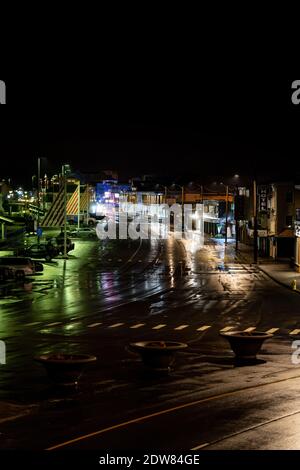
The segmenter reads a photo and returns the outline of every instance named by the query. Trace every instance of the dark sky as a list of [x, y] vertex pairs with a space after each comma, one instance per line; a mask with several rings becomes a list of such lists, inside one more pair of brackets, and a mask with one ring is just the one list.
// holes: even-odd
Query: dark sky
[[[57, 171], [64, 161], [83, 172], [109, 168], [117, 170], [123, 179], [142, 173], [154, 173], [199, 180], [204, 175], [258, 174], [271, 176], [279, 174], [283, 178], [293, 177], [300, 172], [299, 146], [300, 142], [300, 111], [291, 106], [287, 84], [292, 81], [284, 81], [272, 88], [261, 87], [243, 90], [235, 87], [222, 89], [211, 86], [193, 88], [194, 84], [187, 88], [185, 83], [176, 93], [173, 88], [156, 90], [141, 87], [129, 93], [122, 90], [113, 94], [109, 88], [105, 97], [96, 95], [91, 100], [87, 89], [85, 103], [79, 108], [62, 96], [59, 104], [55, 110], [48, 95], [42, 107], [40, 102], [41, 94], [35, 102], [33, 87], [32, 92], [33, 99], [29, 110], [18, 106], [16, 102], [9, 108], [8, 103], [4, 112], [1, 106], [0, 127], [1, 177], [11, 176], [16, 182], [29, 181], [35, 171], [37, 156], [45, 157], [44, 170], [49, 174]], [[12, 85], [10, 95], [15, 91]]]

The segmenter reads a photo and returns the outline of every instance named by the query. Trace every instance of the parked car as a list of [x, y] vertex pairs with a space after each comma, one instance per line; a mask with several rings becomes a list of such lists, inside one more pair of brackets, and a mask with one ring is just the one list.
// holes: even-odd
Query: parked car
[[27, 257], [18, 257], [6, 256], [0, 258], [0, 267], [5, 267], [9, 269], [14, 278], [18, 279], [23, 277], [27, 275], [35, 275], [35, 266], [34, 261]]
[[4, 282], [14, 277], [12, 270], [8, 267], [4, 266], [0, 266], [0, 282]]
[[59, 250], [57, 246], [55, 246], [51, 243], [47, 242], [47, 243], [44, 242], [39, 244], [35, 244], [28, 247], [24, 249], [24, 254], [31, 257], [31, 258], [38, 259], [45, 259], [46, 261], [50, 261], [54, 258], [59, 255]]
[[44, 267], [42, 263], [38, 261], [34, 260], [32, 260], [35, 266], [35, 270], [36, 274], [38, 272], [42, 272], [44, 271]]
[[[64, 235], [63, 233], [52, 239], [52, 243], [59, 249], [59, 253], [64, 254]], [[68, 232], [67, 235], [66, 245], [66, 249], [67, 253], [75, 249], [75, 245], [68, 237], [70, 236], [70, 232]]]
[[81, 228], [70, 231], [70, 235], [71, 237], [86, 238], [94, 238], [97, 236], [96, 233], [95, 229], [88, 227], [84, 227], [82, 228]]

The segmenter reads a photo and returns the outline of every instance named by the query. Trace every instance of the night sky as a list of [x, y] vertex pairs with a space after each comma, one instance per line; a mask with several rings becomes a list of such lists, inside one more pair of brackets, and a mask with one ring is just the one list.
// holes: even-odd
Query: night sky
[[[262, 177], [287, 179], [300, 177], [299, 139], [300, 135], [300, 110], [290, 104], [289, 81], [283, 81], [272, 88], [259, 86], [243, 89], [234, 86], [221, 88], [212, 83], [205, 86], [182, 83], [182, 88], [166, 87], [152, 88], [140, 86], [133, 89], [124, 89], [107, 88], [105, 95], [96, 93], [92, 86], [86, 89], [86, 100], [81, 107], [75, 107], [70, 95], [61, 86], [58, 107], [54, 110], [50, 95], [45, 96], [45, 102], [41, 104], [42, 92], [32, 84], [32, 101], [30, 109], [24, 109], [15, 98], [10, 106], [1, 107], [0, 126], [1, 177], [11, 177], [15, 182], [29, 184], [32, 176], [35, 172], [37, 156], [44, 157], [43, 171], [50, 175], [58, 171], [63, 162], [70, 163], [74, 169], [90, 172], [102, 169], [113, 169], [118, 171], [121, 179], [125, 180], [143, 173], [170, 176], [191, 180], [209, 177], [217, 179], [227, 175], [238, 174], [251, 176], [255, 174]], [[8, 83], [8, 97], [13, 95], [15, 88]]]

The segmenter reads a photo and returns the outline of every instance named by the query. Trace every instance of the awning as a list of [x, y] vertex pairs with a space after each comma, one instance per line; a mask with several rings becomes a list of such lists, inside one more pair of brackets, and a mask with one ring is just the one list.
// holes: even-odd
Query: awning
[[294, 230], [290, 229], [286, 229], [282, 231], [277, 237], [278, 238], [294, 238], [295, 236]]

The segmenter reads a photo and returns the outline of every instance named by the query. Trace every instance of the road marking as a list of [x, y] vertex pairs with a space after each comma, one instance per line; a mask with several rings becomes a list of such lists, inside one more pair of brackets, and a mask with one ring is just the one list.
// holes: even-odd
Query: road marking
[[137, 324], [130, 327], [130, 329], [137, 329], [142, 327], [146, 324], [143, 323], [141, 324]]
[[256, 330], [256, 327], [251, 327], [243, 331], [245, 333], [250, 333]]
[[111, 260], [113, 259], [108, 259], [109, 262], [113, 261]]
[[118, 262], [122, 262], [122, 259], [118, 259]]
[[41, 324], [41, 322], [33, 322], [31, 323], [26, 324], [23, 326], [27, 326], [27, 327]]
[[225, 333], [235, 328], [233, 327], [226, 327], [221, 330], [220, 331], [221, 333]]
[[158, 330], [163, 328], [167, 326], [166, 324], [162, 324], [158, 325], [152, 328], [154, 330]]
[[289, 334], [292, 335], [299, 335], [300, 331], [300, 329], [296, 329], [294, 330]]
[[109, 328], [116, 328], [124, 325], [124, 323], [117, 323], [115, 324], [114, 324], [108, 327]]
[[55, 322], [53, 323], [47, 324], [46, 327], [50, 327], [57, 326], [62, 324], [62, 322]]
[[278, 330], [279, 332], [279, 328], [274, 328], [269, 330], [265, 333], [269, 334], [273, 334], [277, 332]]
[[206, 444], [203, 444], [191, 449], [191, 451], [196, 451], [206, 447], [210, 445], [209, 443], [204, 443]]
[[203, 326], [198, 329], [196, 330], [199, 331], [203, 332], [211, 328], [211, 326]]
[[180, 331], [185, 329], [189, 327], [189, 325], [183, 325], [179, 326], [173, 329], [179, 331]]
[[102, 323], [95, 323], [88, 325], [88, 328], [92, 328], [102, 325]]
[[137, 262], [142, 263], [142, 260], [141, 259]]
[[190, 402], [180, 405], [147, 415], [124, 422], [84, 435], [78, 437], [53, 446], [46, 449], [46, 450], [51, 451], [76, 443], [101, 435], [113, 430], [124, 428], [129, 425], [138, 423], [142, 423], [153, 418], [154, 418], [174, 412], [182, 410], [221, 399], [238, 395], [242, 393], [276, 384], [282, 383], [291, 380], [300, 379], [299, 375], [285, 379], [281, 379], [276, 381], [245, 387], [241, 389], [200, 399], [196, 401]]

